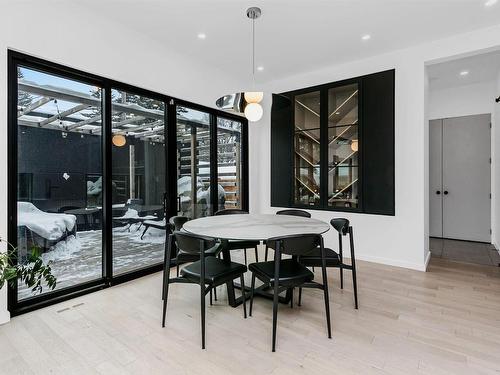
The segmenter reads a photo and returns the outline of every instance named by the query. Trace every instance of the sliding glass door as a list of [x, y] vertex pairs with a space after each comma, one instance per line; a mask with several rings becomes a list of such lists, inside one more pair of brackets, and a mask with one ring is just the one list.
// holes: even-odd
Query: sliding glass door
[[165, 210], [164, 204], [166, 167], [165, 160], [165, 132], [166, 116], [165, 105], [163, 101], [121, 90], [112, 89], [112, 177], [111, 181], [112, 191], [113, 276], [158, 264], [162, 261], [166, 235]]
[[[37, 248], [45, 264], [51, 262], [52, 271], [57, 280], [57, 290], [73, 287], [102, 277], [102, 113], [103, 88], [20, 65], [17, 68], [17, 114], [16, 118], [17, 152], [17, 200], [16, 204], [17, 218], [16, 222], [18, 262], [27, 262], [28, 254]], [[34, 296], [31, 290], [20, 282], [17, 288], [17, 300], [23, 301]]]
[[177, 130], [177, 187], [178, 215], [185, 216], [192, 218], [197, 218], [210, 215], [214, 212], [211, 197], [211, 122], [209, 113], [196, 110], [183, 106], [176, 106]]
[[246, 120], [217, 110], [90, 74], [9, 50], [9, 135], [8, 206], [9, 228], [8, 239], [17, 249], [17, 261], [26, 263], [32, 249], [37, 248], [45, 264], [50, 264], [58, 283], [55, 291], [44, 287], [42, 293], [34, 292], [21, 283], [9, 288], [9, 309], [13, 315], [161, 270], [163, 265], [168, 218], [179, 214], [194, 218], [208, 216], [223, 208], [247, 208], [246, 147]]

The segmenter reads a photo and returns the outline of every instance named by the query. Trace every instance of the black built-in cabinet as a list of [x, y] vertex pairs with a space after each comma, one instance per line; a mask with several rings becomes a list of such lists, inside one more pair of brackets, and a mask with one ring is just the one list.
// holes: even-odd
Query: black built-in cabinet
[[[274, 95], [271, 116], [271, 207], [293, 207], [324, 210], [356, 212], [372, 214], [395, 215], [395, 117], [395, 70], [389, 70], [364, 76]], [[314, 196], [308, 203], [297, 199], [296, 185], [301, 173], [297, 168], [296, 152], [298, 148], [304, 149], [303, 142], [299, 145], [297, 130], [301, 131], [308, 127], [312, 130], [306, 129], [309, 137], [317, 136], [315, 149], [305, 153], [306, 167], [315, 172], [309, 176], [303, 174], [310, 185], [317, 181], [317, 186], [306, 186]], [[349, 130], [340, 120], [335, 124], [334, 115], [349, 117], [342, 112], [345, 105], [335, 113], [335, 95], [340, 95], [337, 102], [343, 104], [342, 93], [343, 88], [351, 88], [352, 94], [346, 91], [345, 99], [355, 97], [356, 105], [348, 109], [352, 120], [356, 116], [349, 139]], [[300, 105], [319, 118], [314, 121], [319, 125], [317, 129], [310, 125], [303, 125], [297, 129], [297, 97], [301, 100]], [[351, 152], [350, 158], [336, 157], [331, 150], [333, 142]], [[310, 104], [304, 104], [303, 98], [307, 99], [309, 94], [313, 95]], [[332, 185], [344, 183], [346, 187]], [[333, 201], [341, 201], [336, 207]], [[335, 167], [343, 172], [334, 172]], [[343, 134], [343, 138], [335, 134]]]

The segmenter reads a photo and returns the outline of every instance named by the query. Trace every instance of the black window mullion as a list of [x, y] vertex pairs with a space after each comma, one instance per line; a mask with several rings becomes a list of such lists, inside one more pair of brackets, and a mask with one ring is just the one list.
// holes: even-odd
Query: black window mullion
[[102, 215], [103, 225], [103, 237], [102, 242], [103, 250], [102, 265], [104, 281], [109, 285], [113, 277], [113, 260], [112, 256], [113, 252], [112, 245], [113, 245], [112, 232], [112, 144], [111, 140], [112, 134], [112, 97], [111, 86], [108, 82], [103, 85], [102, 112], [102, 147], [101, 151], [102, 153], [103, 193], [103, 211]]
[[[177, 179], [177, 107], [173, 98], [165, 102], [166, 114], [166, 130], [165, 128], [166, 140], [165, 144], [166, 152], [166, 187], [166, 220], [178, 214]], [[170, 177], [175, 175], [175, 178]]]
[[210, 175], [210, 202], [211, 208], [209, 208], [210, 214], [213, 215], [218, 209], [219, 200], [218, 199], [218, 162], [217, 127], [217, 117], [214, 113], [210, 113]]
[[328, 90], [324, 87], [320, 92], [320, 207], [325, 208], [328, 206]]

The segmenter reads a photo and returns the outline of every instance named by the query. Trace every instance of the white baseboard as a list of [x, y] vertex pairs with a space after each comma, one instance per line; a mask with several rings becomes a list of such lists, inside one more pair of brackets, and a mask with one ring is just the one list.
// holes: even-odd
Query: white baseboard
[[9, 311], [5, 310], [6, 311], [0, 311], [0, 325], [7, 323], [10, 321], [10, 315]]
[[430, 253], [429, 251], [427, 258], [424, 263], [420, 264], [418, 263], [414, 263], [391, 259], [389, 258], [379, 257], [367, 255], [356, 254], [356, 259], [377, 263], [404, 268], [425, 272], [427, 267], [427, 265], [430, 259]]

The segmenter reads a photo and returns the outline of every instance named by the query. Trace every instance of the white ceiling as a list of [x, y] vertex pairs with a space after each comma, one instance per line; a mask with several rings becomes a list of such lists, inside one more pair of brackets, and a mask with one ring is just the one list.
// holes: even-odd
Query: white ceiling
[[[257, 73], [257, 81], [263, 82], [313, 70], [324, 66], [350, 61], [500, 23], [500, 2], [490, 7], [484, 7], [485, 0], [271, 0], [175, 0], [86, 0], [80, 5], [97, 12], [116, 22], [123, 23], [147, 37], [156, 39], [167, 49], [173, 49], [198, 61], [219, 68], [228, 74], [240, 77], [250, 75], [251, 39], [251, 22], [244, 16], [248, 6], [260, 6], [264, 14], [256, 23], [257, 65], [264, 65], [264, 71]], [[372, 34], [369, 41], [360, 40], [363, 34]], [[205, 41], [197, 38], [199, 32], [206, 33]]]
[[[428, 74], [430, 89], [442, 89], [478, 83], [496, 82], [500, 69], [500, 51], [495, 51], [457, 59], [428, 66], [427, 70]], [[467, 75], [459, 75], [464, 71], [468, 71]]]

